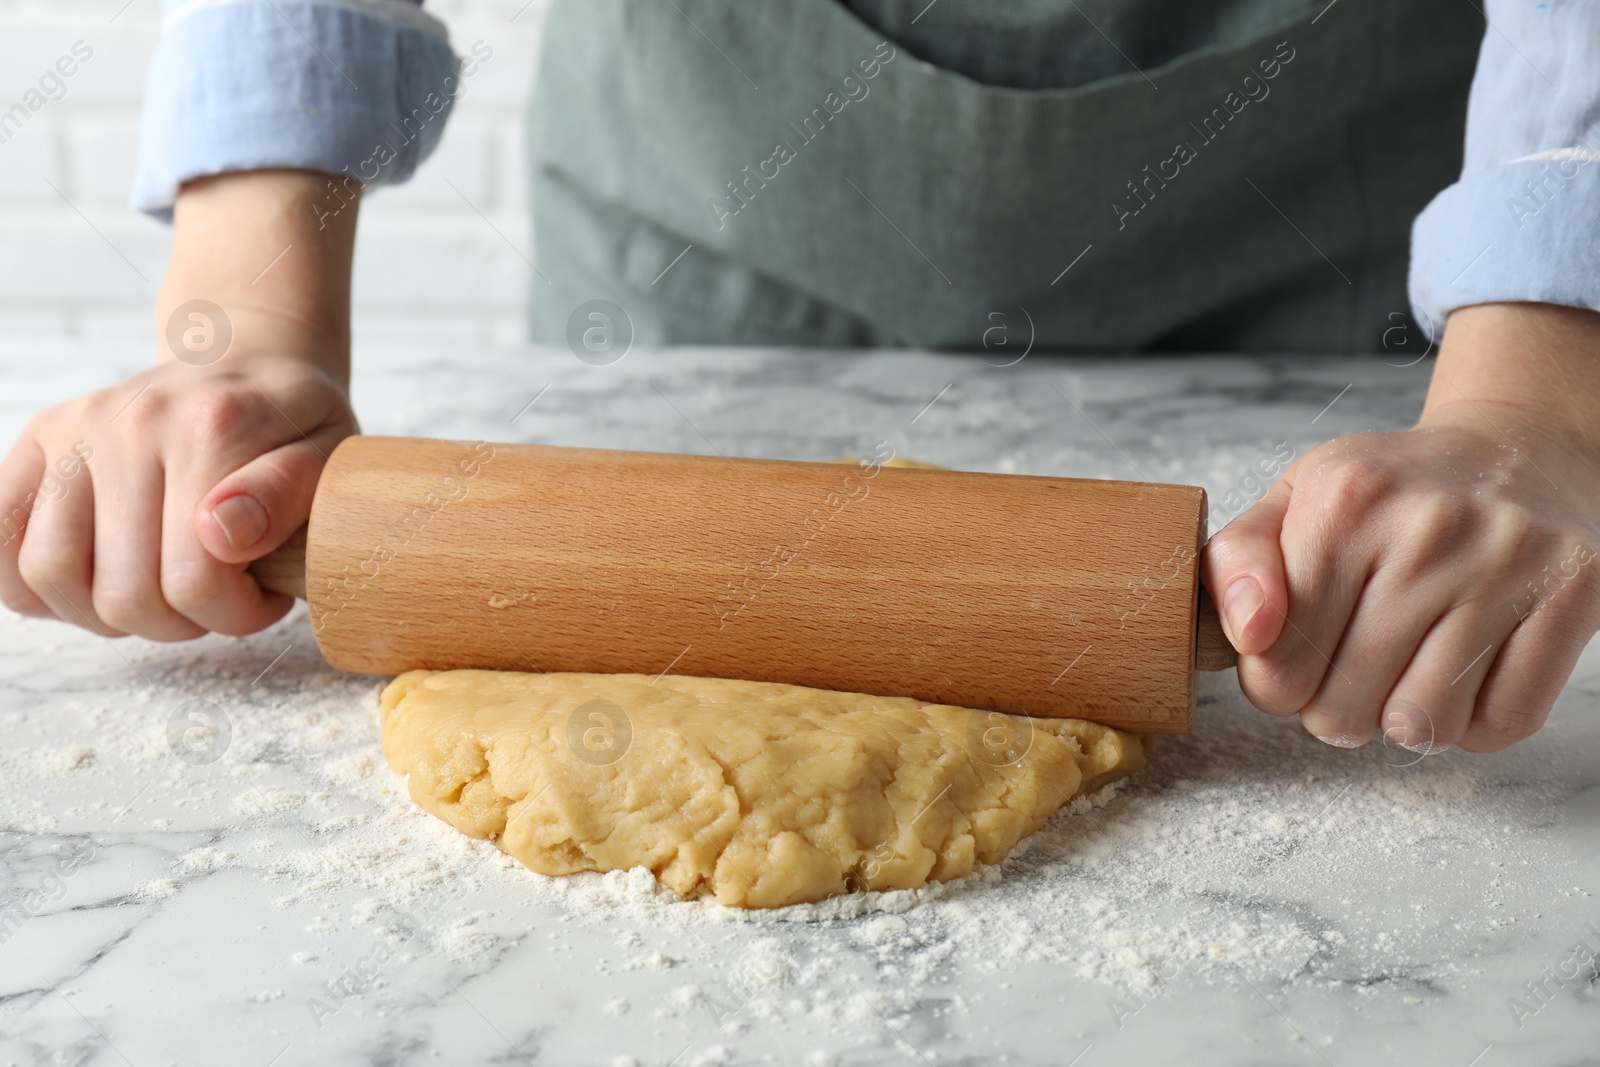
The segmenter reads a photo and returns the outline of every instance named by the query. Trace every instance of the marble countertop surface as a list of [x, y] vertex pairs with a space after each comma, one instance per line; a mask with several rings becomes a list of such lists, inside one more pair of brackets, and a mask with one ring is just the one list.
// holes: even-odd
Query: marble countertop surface
[[[105, 640], [58, 623], [0, 617], [0, 1063], [304, 1065], [466, 1063], [587, 1065], [792, 1064], [1272, 1064], [1479, 1067], [1600, 1064], [1600, 660], [1590, 648], [1543, 732], [1504, 754], [1415, 756], [1379, 745], [1337, 751], [1247, 707], [1230, 672], [1206, 680], [1194, 735], [1162, 743], [1147, 770], [1101, 808], [1057, 817], [1016, 860], [907, 910], [790, 922], [732, 920], [698, 904], [666, 903], [626, 877], [542, 880], [413, 810], [378, 753], [374, 695], [383, 680], [334, 672], [319, 658], [302, 608], [262, 634], [173, 645]], [[454, 351], [421, 345], [358, 354], [357, 408], [366, 432], [816, 460], [864, 453], [886, 438], [902, 456], [972, 470], [1189, 482], [1249, 494], [1251, 464], [1284, 441], [1299, 452], [1338, 433], [1405, 427], [1419, 406], [1429, 366], [1391, 357], [1026, 359], [798, 351], [636, 350], [612, 366], [589, 366], [563, 350]], [[34, 410], [137, 368], [146, 354], [104, 340], [10, 340], [1, 346], [0, 434], [9, 442]], [[198, 749], [184, 729], [195, 707], [213, 717]]]

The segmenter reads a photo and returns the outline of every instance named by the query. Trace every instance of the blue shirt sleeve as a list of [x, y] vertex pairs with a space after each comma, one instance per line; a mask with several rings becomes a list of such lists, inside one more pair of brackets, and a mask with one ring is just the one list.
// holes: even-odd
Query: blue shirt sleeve
[[1432, 335], [1441, 334], [1446, 316], [1455, 308], [1484, 302], [1528, 301], [1600, 310], [1600, 162], [1600, 6], [1592, 0], [1487, 0], [1488, 25], [1469, 99], [1464, 165], [1460, 179], [1440, 193], [1417, 218], [1413, 228], [1409, 285], [1413, 315]]
[[452, 52], [444, 25], [421, 9], [421, 0], [163, 0], [164, 26], [148, 72], [131, 206], [168, 220], [180, 184], [188, 179], [229, 171], [277, 167], [306, 169], [348, 175], [370, 185], [405, 181], [437, 143], [467, 71]]

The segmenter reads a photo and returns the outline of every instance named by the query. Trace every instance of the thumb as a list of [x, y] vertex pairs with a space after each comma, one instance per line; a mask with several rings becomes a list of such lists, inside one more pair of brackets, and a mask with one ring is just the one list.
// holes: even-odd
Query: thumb
[[1278, 481], [1251, 509], [1231, 522], [1209, 540], [1203, 554], [1202, 577], [1218, 609], [1229, 640], [1241, 655], [1257, 655], [1268, 651], [1281, 635], [1289, 606], [1287, 582], [1279, 537], [1293, 490], [1286, 477]]
[[195, 515], [197, 536], [208, 553], [222, 562], [243, 563], [262, 557], [286, 541], [307, 520], [318, 479], [327, 458], [309, 439], [302, 439], [263, 454], [222, 479], [201, 500]]

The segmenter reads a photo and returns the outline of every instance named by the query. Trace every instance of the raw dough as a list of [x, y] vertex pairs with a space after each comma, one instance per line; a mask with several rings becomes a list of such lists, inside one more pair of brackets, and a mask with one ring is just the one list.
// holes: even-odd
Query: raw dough
[[1145, 739], [1089, 722], [1009, 716], [901, 698], [842, 693], [779, 684], [694, 677], [466, 671], [411, 671], [395, 678], [382, 693], [383, 750], [393, 770], [409, 776], [409, 793], [420, 806], [469, 835], [490, 839], [532, 870], [549, 875], [646, 867], [682, 896], [711, 892], [724, 905], [761, 909], [811, 901], [854, 890], [904, 889], [964, 876], [978, 863], [994, 864], [1066, 802], [1143, 767]]

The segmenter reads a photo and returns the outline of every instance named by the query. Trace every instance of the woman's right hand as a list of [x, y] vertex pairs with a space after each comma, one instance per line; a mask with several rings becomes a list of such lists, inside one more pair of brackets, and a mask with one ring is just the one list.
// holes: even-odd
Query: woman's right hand
[[209, 631], [242, 635], [268, 626], [292, 607], [291, 597], [260, 590], [243, 565], [277, 547], [305, 522], [324, 459], [339, 441], [357, 430], [344, 386], [312, 362], [268, 353], [238, 352], [208, 367], [168, 360], [111, 387], [48, 408], [34, 418], [0, 465], [0, 601], [25, 616], [53, 617], [112, 637], [130, 633], [165, 641], [188, 639]]
[[161, 361], [118, 384], [48, 408], [33, 419], [0, 464], [0, 601], [19, 614], [54, 618], [110, 636], [130, 634], [169, 642], [208, 633], [244, 634], [266, 627], [290, 610], [292, 598], [259, 588], [245, 566], [276, 548], [306, 521], [319, 474], [338, 441], [358, 430], [349, 402], [349, 275], [356, 211], [353, 194], [345, 192], [342, 211], [328, 211], [330, 177], [296, 170], [224, 174], [185, 185], [176, 202], [172, 259], [156, 309]]

